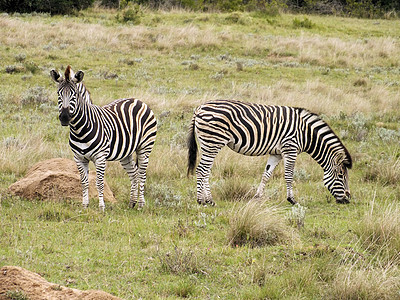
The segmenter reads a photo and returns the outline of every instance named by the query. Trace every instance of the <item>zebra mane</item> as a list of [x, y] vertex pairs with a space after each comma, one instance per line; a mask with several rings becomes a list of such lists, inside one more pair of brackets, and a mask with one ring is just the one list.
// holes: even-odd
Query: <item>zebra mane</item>
[[73, 74], [73, 72], [70, 65], [68, 65], [65, 71], [65, 75], [64, 73], [65, 77], [64, 76], [65, 80], [70, 81], [71, 77], [72, 77], [71, 74], [72, 72]]
[[91, 98], [91, 94], [90, 92], [83, 83], [84, 82], [81, 82], [77, 84], [79, 92], [80, 92], [83, 97], [85, 93], [89, 97], [85, 97], [84, 99], [85, 101], [91, 103], [89, 104], [93, 104], [93, 102]]
[[344, 156], [343, 164], [346, 168], [351, 169], [352, 167], [352, 158], [349, 152], [340, 139], [337, 135], [329, 125], [329, 124], [324, 121], [318, 114], [311, 112], [308, 110], [304, 108], [296, 108], [299, 110], [299, 114], [303, 117], [307, 116], [307, 119], [311, 119], [320, 121], [324, 124], [324, 128], [326, 128], [329, 133], [331, 133], [335, 135], [337, 139], [341, 146]]

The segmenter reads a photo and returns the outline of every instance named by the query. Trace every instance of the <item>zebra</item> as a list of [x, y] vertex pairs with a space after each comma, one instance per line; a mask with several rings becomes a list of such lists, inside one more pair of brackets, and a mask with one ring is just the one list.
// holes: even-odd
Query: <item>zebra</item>
[[[69, 65], [65, 71], [63, 79], [61, 74], [55, 70], [50, 71], [50, 76], [58, 85], [58, 97], [59, 119], [62, 126], [69, 126], [70, 130], [69, 141], [80, 175], [83, 192], [83, 207], [87, 208], [89, 204], [88, 185], [88, 167], [89, 161], [93, 161], [96, 168], [96, 185], [99, 196], [99, 207], [103, 212], [105, 208], [103, 196], [104, 182], [104, 175], [106, 167], [106, 161], [119, 161], [129, 176], [131, 183], [129, 206], [133, 209], [137, 202], [140, 209], [145, 205], [144, 188], [149, 157], [155, 141], [157, 130], [157, 123], [153, 112], [146, 104], [139, 100], [134, 98], [119, 99], [102, 107], [93, 104], [89, 92], [83, 83], [84, 72], [79, 70], [76, 74]], [[132, 156], [136, 151], [136, 163]]]
[[348, 171], [352, 166], [352, 159], [348, 151], [333, 130], [317, 115], [303, 108], [248, 103], [232, 100], [214, 100], [199, 106], [195, 111], [189, 127], [188, 146], [188, 175], [192, 174], [196, 164], [198, 150], [196, 136], [202, 153], [196, 170], [197, 182], [197, 202], [204, 205], [208, 204], [215, 205], [212, 199], [209, 182], [210, 173], [215, 157], [223, 147], [227, 146], [234, 151], [241, 154], [251, 156], [259, 156], [270, 155], [257, 190], [255, 197], [262, 197], [264, 188], [274, 169], [283, 158], [284, 173], [287, 189], [287, 199], [292, 205], [296, 204], [292, 188], [295, 161], [299, 153], [306, 152], [324, 169], [324, 184], [335, 198], [337, 203], [348, 203], [351, 197], [348, 182]]

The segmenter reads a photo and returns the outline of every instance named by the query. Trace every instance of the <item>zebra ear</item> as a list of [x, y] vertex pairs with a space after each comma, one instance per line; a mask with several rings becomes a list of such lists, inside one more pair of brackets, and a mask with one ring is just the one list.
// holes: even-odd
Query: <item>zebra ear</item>
[[62, 81], [62, 77], [60, 73], [55, 70], [51, 70], [50, 73], [50, 75], [54, 82], [55, 81], [56, 83], [60, 83]]
[[74, 79], [73, 79], [75, 83], [78, 83], [82, 81], [84, 76], [84, 72], [80, 70], [81, 71], [79, 71], [75, 74]]

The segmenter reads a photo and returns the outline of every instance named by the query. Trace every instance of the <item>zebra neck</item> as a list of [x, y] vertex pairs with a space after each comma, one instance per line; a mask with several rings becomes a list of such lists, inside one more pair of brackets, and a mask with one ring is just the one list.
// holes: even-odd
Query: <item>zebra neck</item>
[[78, 87], [79, 94], [77, 104], [77, 110], [70, 123], [70, 127], [73, 132], [77, 134], [82, 134], [87, 131], [86, 129], [90, 128], [93, 120], [91, 116], [97, 115], [93, 113], [94, 107], [91, 101], [89, 92], [86, 89], [84, 85], [80, 83]]
[[330, 163], [330, 158], [333, 157], [334, 152], [333, 150], [327, 143], [319, 141], [319, 143], [318, 141], [319, 146], [314, 148], [315, 149], [310, 149], [306, 151], [322, 168], [322, 169], [326, 170]]
[[320, 119], [316, 122], [308, 124], [307, 129], [305, 132], [305, 152], [309, 154], [324, 170], [329, 166], [331, 158], [338, 152], [343, 151], [343, 146], [340, 140], [332, 130], [325, 122]]

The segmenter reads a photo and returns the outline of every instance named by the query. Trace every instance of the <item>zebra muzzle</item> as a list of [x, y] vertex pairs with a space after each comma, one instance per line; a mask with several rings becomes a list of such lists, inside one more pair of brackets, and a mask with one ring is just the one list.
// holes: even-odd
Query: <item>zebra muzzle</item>
[[70, 116], [69, 108], [64, 108], [61, 111], [60, 115], [59, 113], [59, 119], [61, 123], [62, 126], [68, 126], [71, 119], [71, 114]]

